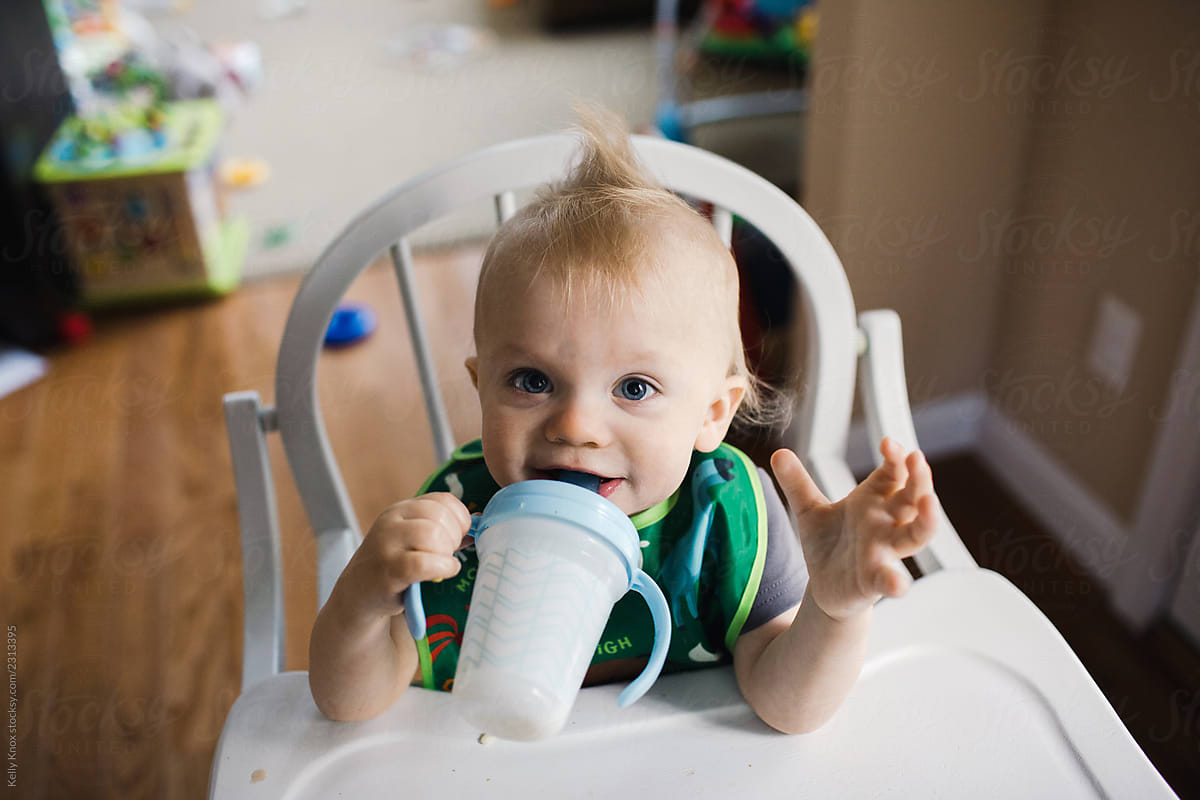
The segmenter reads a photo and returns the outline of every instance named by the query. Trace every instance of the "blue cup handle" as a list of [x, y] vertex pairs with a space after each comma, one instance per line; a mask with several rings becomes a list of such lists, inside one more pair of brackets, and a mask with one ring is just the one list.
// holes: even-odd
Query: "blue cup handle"
[[672, 625], [670, 612], [666, 599], [658, 585], [647, 573], [639, 569], [632, 582], [631, 589], [641, 594], [649, 607], [655, 631], [654, 642], [647, 666], [643, 670], [621, 693], [618, 698], [618, 706], [624, 708], [637, 701], [655, 682], [664, 666], [670, 643]]
[[[413, 583], [401, 593], [406, 617], [406, 623], [409, 631], [415, 641], [420, 641], [426, 637], [426, 618], [419, 583]], [[481, 516], [476, 515], [472, 517], [468, 534], [473, 537], [478, 536], [481, 528]]]
[[426, 618], [419, 583], [414, 583], [404, 590], [402, 594], [407, 626], [410, 633], [415, 641], [420, 641], [426, 637]]

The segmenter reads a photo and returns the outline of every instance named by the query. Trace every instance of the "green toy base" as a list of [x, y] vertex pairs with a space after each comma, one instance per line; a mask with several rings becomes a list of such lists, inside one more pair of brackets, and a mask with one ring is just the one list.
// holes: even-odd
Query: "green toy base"
[[699, 48], [704, 55], [725, 58], [749, 59], [762, 62], [807, 64], [809, 55], [807, 47], [798, 44], [790, 32], [783, 31], [769, 39], [725, 36], [713, 33], [705, 37], [701, 42]]

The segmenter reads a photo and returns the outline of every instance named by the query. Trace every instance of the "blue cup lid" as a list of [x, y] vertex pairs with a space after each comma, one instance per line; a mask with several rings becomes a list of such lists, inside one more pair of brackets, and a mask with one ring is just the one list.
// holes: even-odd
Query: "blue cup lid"
[[499, 490], [487, 504], [478, 525], [480, 535], [490, 526], [508, 519], [532, 515], [567, 521], [608, 542], [623, 559], [630, 582], [641, 563], [640, 543], [636, 528], [628, 516], [609, 500], [587, 489], [565, 482], [550, 480], [528, 480], [509, 485]]

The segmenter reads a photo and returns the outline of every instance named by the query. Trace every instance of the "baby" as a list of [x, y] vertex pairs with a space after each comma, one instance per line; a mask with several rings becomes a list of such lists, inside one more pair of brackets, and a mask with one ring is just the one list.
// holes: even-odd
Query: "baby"
[[[390, 707], [410, 683], [450, 690], [477, 561], [466, 534], [472, 517], [499, 487], [572, 469], [600, 477], [599, 492], [632, 518], [642, 541], [643, 568], [657, 580], [671, 604], [674, 627], [667, 671], [731, 661], [743, 696], [766, 723], [785, 733], [814, 731], [834, 714], [859, 676], [874, 602], [904, 594], [910, 581], [899, 560], [920, 550], [934, 534], [937, 506], [929, 468], [920, 450], [907, 454], [885, 437], [879, 446], [885, 462], [839, 503], [828, 502], [793, 451], [777, 450], [770, 463], [796, 522], [797, 539], [770, 479], [724, 439], [735, 417], [762, 418], [765, 392], [746, 366], [738, 323], [738, 275], [730, 254], [706, 219], [643, 174], [621, 125], [601, 114], [587, 116], [581, 161], [563, 184], [548, 188], [498, 230], [485, 255], [475, 303], [475, 353], [466, 363], [482, 409], [482, 440], [461, 447], [414, 498], [391, 505], [376, 519], [316, 619], [310, 643], [310, 687], [318, 708], [332, 720], [365, 720]], [[616, 605], [584, 683], [633, 677], [645, 663], [650, 641], [648, 613], [632, 593]], [[431, 633], [415, 643], [405, 623], [400, 593], [412, 582], [422, 582]], [[687, 554], [701, 552], [702, 564], [688, 563]]]

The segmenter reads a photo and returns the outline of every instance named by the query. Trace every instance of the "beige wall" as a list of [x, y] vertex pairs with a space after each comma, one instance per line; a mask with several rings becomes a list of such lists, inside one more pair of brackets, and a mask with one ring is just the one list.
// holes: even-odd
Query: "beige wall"
[[910, 398], [914, 405], [981, 386], [981, 376], [992, 349], [1003, 257], [994, 247], [979, 247], [981, 219], [1011, 215], [1017, 201], [1030, 117], [1023, 105], [1033, 89], [1018, 87], [1013, 95], [979, 90], [992, 49], [1014, 59], [1028, 59], [1037, 49], [1043, 0], [997, 3], [922, 2], [898, 4], [880, 0], [824, 3], [811, 83], [812, 95], [802, 201], [832, 240], [845, 265], [859, 310], [893, 307], [903, 319]]
[[[859, 310], [891, 306], [903, 317], [910, 398], [914, 404], [978, 388], [1126, 522], [1130, 522], [1197, 281], [1200, 252], [1200, 5], [1160, 0], [1134, 15], [1128, 3], [1022, 0], [1000, 4], [858, 0], [824, 5], [812, 80], [814, 99], [804, 155], [806, 174], [803, 200], [843, 257]], [[1086, 352], [1099, 298], [1109, 291], [1142, 315], [1144, 327], [1134, 372], [1123, 396], [1111, 396], [1086, 367]]]
[[[1200, 226], [1200, 5], [1160, 0], [1139, 7], [1135, 17], [1127, 3], [1106, 1], [1057, 3], [1053, 31], [1044, 44], [1044, 60], [1062, 77], [1037, 97], [1017, 228], [1047, 235], [1013, 246], [1000, 287], [997, 346], [990, 361], [993, 370], [1053, 387], [1051, 402], [1035, 406], [1011, 391], [994, 393], [992, 400], [1029, 430], [1062, 463], [1127, 523], [1132, 522], [1197, 286]], [[1107, 292], [1128, 305], [1142, 317], [1143, 329], [1135, 365], [1124, 393], [1117, 394], [1089, 375], [1086, 360], [1099, 300]]]

